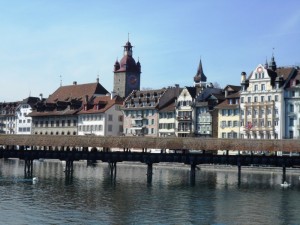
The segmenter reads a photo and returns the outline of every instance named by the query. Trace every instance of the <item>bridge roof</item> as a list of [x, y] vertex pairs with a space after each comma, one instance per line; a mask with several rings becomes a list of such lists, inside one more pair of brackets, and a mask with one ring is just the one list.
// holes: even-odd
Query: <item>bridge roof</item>
[[140, 137], [113, 137], [91, 136], [43, 135], [4, 135], [0, 134], [0, 145], [13, 145], [36, 146], [59, 146], [82, 147], [88, 147], [133, 148], [144, 148], [167, 149], [185, 149], [208, 150], [237, 150], [260, 151], [277, 151], [300, 152], [300, 140], [293, 139], [277, 140], [236, 139], [227, 139], [205, 138], [178, 138], [174, 137], [164, 138]]

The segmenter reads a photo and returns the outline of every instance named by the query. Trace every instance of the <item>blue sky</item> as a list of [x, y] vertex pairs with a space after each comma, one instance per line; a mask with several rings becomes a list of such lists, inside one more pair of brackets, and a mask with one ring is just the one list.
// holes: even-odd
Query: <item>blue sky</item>
[[201, 56], [204, 72], [211, 83], [217, 82], [223, 87], [229, 84], [239, 85], [241, 72], [245, 71], [248, 75], [259, 63], [263, 63], [272, 56], [273, 48], [276, 61], [278, 66], [300, 65], [300, 2], [296, 0], [283, 1], [279, 0], [253, 0], [249, 1], [231, 0], [209, 0], [205, 1], [191, 0], [184, 1], [180, 0], [149, 1], [145, 0], [136, 1], [60, 0], [9, 0], [0, 0], [0, 74], [1, 78], [0, 95], [0, 102], [21, 100], [29, 96], [38, 96], [41, 92], [45, 98], [59, 87], [61, 78], [63, 85], [69, 85], [76, 81], [80, 84], [94, 82], [99, 74], [101, 84], [108, 90], [112, 92], [113, 84], [113, 66], [116, 59], [121, 59], [123, 54], [123, 47], [130, 32], [130, 42], [134, 45], [133, 54], [134, 58], [140, 60], [142, 68], [141, 88], [160, 88], [177, 84], [181, 86], [192, 86], [194, 77]]

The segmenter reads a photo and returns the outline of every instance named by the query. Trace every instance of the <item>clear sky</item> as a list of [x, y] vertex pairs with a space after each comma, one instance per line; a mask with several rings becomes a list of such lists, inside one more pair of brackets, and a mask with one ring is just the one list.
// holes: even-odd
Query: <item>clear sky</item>
[[217, 82], [223, 87], [229, 84], [239, 85], [241, 72], [245, 71], [248, 75], [259, 63], [265, 63], [266, 59], [270, 60], [273, 51], [278, 66], [300, 65], [300, 0], [253, 0], [249, 1], [235, 0], [151, 0], [102, 1], [93, 0], [0, 0], [0, 74], [1, 78], [0, 93], [0, 102], [17, 101], [32, 96], [38, 96], [41, 92], [45, 98], [59, 87], [62, 79], [62, 85], [70, 85], [76, 80], [78, 84], [95, 82], [98, 74], [101, 83], [109, 92], [113, 89], [113, 67], [115, 60], [123, 57], [123, 47], [130, 32], [130, 42], [134, 45], [133, 56], [140, 61], [142, 67], [141, 88], [160, 88], [180, 84], [180, 86], [192, 86], [201, 56], [204, 72], [210, 82]]

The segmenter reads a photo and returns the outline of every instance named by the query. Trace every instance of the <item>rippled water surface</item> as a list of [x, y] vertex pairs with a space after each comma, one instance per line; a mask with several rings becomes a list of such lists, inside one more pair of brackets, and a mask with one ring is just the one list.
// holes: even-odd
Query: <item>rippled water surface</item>
[[292, 184], [290, 188], [282, 189], [280, 185], [282, 177], [280, 173], [270, 171], [262, 172], [242, 172], [239, 184], [237, 170], [225, 170], [211, 171], [202, 169], [196, 171], [196, 178], [195, 183], [191, 183], [189, 168], [176, 169], [169, 167], [154, 167], [152, 183], [147, 185], [146, 168], [144, 164], [124, 165], [117, 164], [117, 174], [116, 179], [112, 180], [106, 163], [100, 163], [94, 167], [87, 167], [85, 162], [78, 162], [74, 164], [73, 176], [67, 178], [63, 170], [64, 165], [57, 161], [34, 162], [33, 176], [40, 178], [34, 185], [30, 179], [24, 179], [24, 162], [20, 160], [6, 160], [0, 159], [0, 224], [273, 224], [300, 224], [300, 182], [299, 178], [300, 172], [286, 175], [288, 182]]

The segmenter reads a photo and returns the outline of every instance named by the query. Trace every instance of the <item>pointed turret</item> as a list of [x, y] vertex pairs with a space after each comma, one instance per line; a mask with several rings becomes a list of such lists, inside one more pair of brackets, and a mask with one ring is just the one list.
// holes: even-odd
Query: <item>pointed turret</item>
[[268, 62], [266, 57], [266, 60], [264, 68], [267, 69], [268, 69]]
[[197, 83], [206, 82], [207, 80], [207, 78], [204, 74], [202, 66], [202, 63], [201, 58], [199, 64], [198, 68], [197, 73], [194, 77], [194, 82]]
[[120, 69], [120, 65], [117, 59], [114, 65], [114, 72]]
[[274, 56], [274, 55], [273, 53], [271, 60], [269, 64], [269, 68], [274, 71], [276, 71], [277, 67]]

